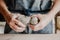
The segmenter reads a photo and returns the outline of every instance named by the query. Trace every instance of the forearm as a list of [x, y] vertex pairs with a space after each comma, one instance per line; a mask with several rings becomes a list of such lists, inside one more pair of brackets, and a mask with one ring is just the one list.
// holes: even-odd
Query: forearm
[[60, 10], [60, 0], [55, 0], [55, 3], [53, 7], [49, 13], [47, 14], [51, 16], [49, 17], [53, 17], [51, 18], [55, 17], [55, 16]]
[[[4, 1], [2, 0], [0, 0], [0, 11], [1, 13], [4, 17], [6, 20], [6, 16], [8, 18], [9, 14], [10, 14], [9, 10], [8, 10], [6, 5]], [[8, 16], [7, 16], [7, 15], [8, 15]]]

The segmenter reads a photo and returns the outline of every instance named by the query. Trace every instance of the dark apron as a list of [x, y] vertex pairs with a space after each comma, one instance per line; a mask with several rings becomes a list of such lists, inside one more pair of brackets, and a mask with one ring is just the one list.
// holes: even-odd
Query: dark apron
[[[50, 11], [50, 9], [52, 4], [52, 1], [51, 0], [42, 0], [40, 1], [41, 2], [35, 5], [34, 3], [35, 3], [35, 0], [27, 0], [28, 2], [26, 2], [24, 3], [23, 0], [5, 0], [6, 4], [8, 6], [8, 10], [12, 12], [17, 12], [27, 16], [29, 16], [34, 13], [35, 14], [35, 13], [41, 13], [41, 14], [45, 14]], [[6, 27], [5, 27], [5, 33], [9, 33], [12, 30], [7, 23]], [[28, 5], [25, 5], [25, 3]], [[34, 6], [36, 6], [35, 8]], [[39, 6], [38, 5], [39, 4]], [[37, 0], [38, 1], [38, 0]], [[37, 6], [36, 5], [37, 5]], [[38, 6], [38, 7], [37, 6]]]

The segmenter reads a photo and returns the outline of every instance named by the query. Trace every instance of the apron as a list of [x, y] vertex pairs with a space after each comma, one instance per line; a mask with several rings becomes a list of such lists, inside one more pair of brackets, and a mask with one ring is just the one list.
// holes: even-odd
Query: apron
[[[52, 1], [50, 0], [5, 0], [7, 7], [8, 5], [8, 10], [12, 12], [17, 12], [27, 16], [29, 16], [33, 14], [37, 14], [35, 13], [39, 14], [37, 13], [45, 14], [50, 11], [52, 3]], [[5, 27], [5, 31], [5, 33], [9, 33], [11, 30], [11, 28], [9, 27]], [[6, 31], [8, 28], [10, 30]], [[8, 26], [10, 25], [5, 25]], [[29, 33], [28, 31], [26, 32]], [[30, 29], [26, 29], [28, 30]]]
[[[45, 13], [49, 11], [50, 11], [52, 3], [52, 1], [50, 0], [37, 0], [39, 1], [35, 0], [7, 0], [5, 1], [7, 5], [9, 10], [15, 12], [19, 12], [23, 14], [25, 15], [29, 15], [28, 16], [34, 13], [39, 13], [43, 14], [45, 11]], [[22, 13], [22, 12], [23, 12], [24, 13]]]

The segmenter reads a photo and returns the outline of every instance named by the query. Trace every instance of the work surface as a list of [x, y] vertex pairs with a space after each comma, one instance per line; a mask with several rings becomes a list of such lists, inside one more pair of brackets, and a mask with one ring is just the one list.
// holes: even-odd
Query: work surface
[[60, 31], [58, 29], [57, 34], [0, 34], [0, 40], [60, 40]]
[[[2, 27], [2, 24], [0, 28], [0, 32], [1, 34], [0, 34], [0, 40], [60, 40], [60, 30], [57, 30], [57, 34], [3, 34], [3, 31], [5, 31], [3, 30], [4, 27]], [[1, 24], [1, 23], [0, 23]]]

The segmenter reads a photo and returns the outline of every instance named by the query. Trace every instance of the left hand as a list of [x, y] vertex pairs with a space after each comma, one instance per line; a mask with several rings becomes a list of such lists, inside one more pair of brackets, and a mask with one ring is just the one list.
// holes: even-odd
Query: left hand
[[34, 16], [39, 18], [40, 22], [38, 24], [34, 25], [31, 25], [30, 23], [30, 28], [34, 31], [42, 30], [45, 26], [47, 26], [52, 19], [51, 19], [50, 15], [46, 14], [38, 14], [36, 15], [31, 16], [33, 17]]

